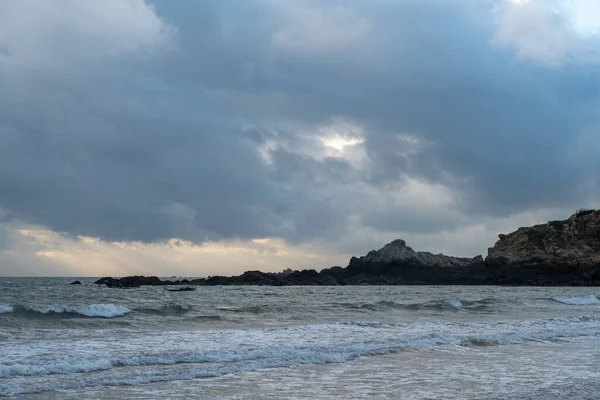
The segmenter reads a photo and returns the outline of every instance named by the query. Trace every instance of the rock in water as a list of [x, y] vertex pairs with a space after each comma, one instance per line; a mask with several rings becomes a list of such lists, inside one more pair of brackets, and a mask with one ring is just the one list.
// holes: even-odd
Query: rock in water
[[418, 252], [407, 246], [404, 240], [396, 239], [377, 251], [373, 250], [366, 255], [359, 258], [353, 257], [348, 267], [332, 274], [343, 279], [345, 284], [478, 284], [491, 283], [491, 278], [487, 270], [482, 256], [470, 258], [453, 257], [440, 254], [434, 254], [427, 252]]
[[495, 246], [489, 249], [486, 262], [491, 273], [497, 283], [548, 285], [600, 285], [600, 211], [592, 210], [581, 210], [566, 220], [550, 221], [544, 224], [521, 228], [514, 232], [506, 235], [499, 235], [499, 239]]
[[354, 263], [364, 263], [401, 264], [413, 263], [428, 266], [434, 266], [451, 268], [454, 267], [466, 267], [474, 264], [483, 262], [482, 256], [478, 256], [473, 258], [464, 258], [448, 256], [441, 254], [433, 254], [429, 252], [416, 252], [411, 247], [407, 246], [405, 240], [397, 239], [386, 245], [379, 250], [370, 252], [366, 255], [357, 259], [353, 257]]
[[167, 291], [174, 292], [194, 291], [197, 289], [194, 287], [181, 287], [179, 288], [174, 288], [166, 289]]
[[130, 276], [128, 277], [118, 278], [114, 278], [108, 277], [102, 278], [96, 281], [95, 284], [103, 284], [109, 287], [118, 288], [134, 288], [139, 287], [142, 285], [161, 285], [168, 284], [168, 281], [161, 281], [158, 277], [154, 276], [147, 277], [143, 276]]
[[83, 284], [78, 280], [72, 282], [69, 284], [74, 285], [78, 285]]
[[471, 258], [456, 257], [412, 250], [404, 240], [397, 239], [378, 250], [374, 250], [359, 258], [353, 257], [346, 268], [334, 267], [324, 269], [319, 272], [313, 269], [300, 271], [288, 270], [281, 273], [246, 271], [242, 275], [229, 277], [221, 276], [178, 281], [162, 281], [156, 277], [137, 276], [121, 278], [102, 278], [95, 283], [118, 288], [129, 288], [144, 285], [271, 285], [275, 286], [298, 285], [378, 285], [423, 284], [448, 285], [475, 284], [560, 285], [600, 285], [600, 211], [582, 210], [568, 219], [519, 229], [512, 233], [499, 235], [499, 240], [494, 247], [490, 248], [486, 260], [479, 256]]

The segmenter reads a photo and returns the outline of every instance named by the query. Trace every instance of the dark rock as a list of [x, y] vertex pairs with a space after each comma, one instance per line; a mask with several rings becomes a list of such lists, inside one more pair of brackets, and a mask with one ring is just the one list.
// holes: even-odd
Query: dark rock
[[359, 258], [353, 257], [350, 262], [350, 265], [358, 265], [371, 263], [385, 265], [416, 265], [433, 266], [445, 268], [466, 267], [484, 262], [481, 256], [470, 258], [463, 258], [448, 256], [441, 254], [434, 254], [427, 252], [416, 252], [411, 247], [407, 246], [404, 240], [397, 239], [378, 250], [371, 251], [365, 256]]
[[81, 285], [82, 283], [78, 280], [72, 282], [69, 284], [74, 285]]
[[371, 251], [365, 256], [359, 258], [353, 257], [346, 269], [336, 269], [333, 274], [344, 280], [344, 284], [377, 284], [381, 285], [414, 284], [484, 284], [493, 282], [487, 270], [483, 257], [479, 256], [471, 258], [462, 258], [424, 252], [416, 252], [402, 240], [396, 240], [376, 251]]
[[181, 287], [179, 288], [168, 288], [165, 290], [172, 292], [177, 292], [190, 291], [194, 291], [197, 289], [194, 287]]
[[486, 263], [496, 283], [546, 285], [600, 285], [600, 211], [592, 210], [582, 210], [565, 220], [550, 221], [544, 224], [520, 228], [516, 231], [506, 235], [499, 235], [500, 239], [488, 252]]
[[108, 277], [102, 278], [96, 281], [95, 284], [103, 284], [109, 287], [116, 288], [135, 288], [139, 287], [143, 285], [164, 285], [169, 283], [161, 281], [158, 277], [154, 276], [147, 277], [143, 276], [131, 276], [127, 277], [119, 278], [114, 278]]
[[494, 247], [490, 248], [486, 260], [481, 255], [471, 258], [455, 257], [412, 250], [402, 239], [395, 240], [378, 250], [372, 250], [362, 257], [352, 257], [348, 266], [344, 268], [338, 266], [323, 269], [320, 273], [313, 269], [300, 271], [288, 269], [279, 273], [248, 271], [233, 277], [215, 276], [190, 280], [172, 281], [162, 281], [156, 277], [137, 276], [121, 278], [102, 278], [95, 283], [120, 288], [138, 287], [142, 285], [265, 285], [278, 286], [301, 285], [409, 285], [424, 284], [445, 285], [449, 284], [458, 285], [494, 284], [511, 285], [600, 285], [600, 212], [592, 210], [583, 210], [563, 221], [551, 221], [545, 224], [519, 229], [511, 234], [499, 234], [499, 240]]

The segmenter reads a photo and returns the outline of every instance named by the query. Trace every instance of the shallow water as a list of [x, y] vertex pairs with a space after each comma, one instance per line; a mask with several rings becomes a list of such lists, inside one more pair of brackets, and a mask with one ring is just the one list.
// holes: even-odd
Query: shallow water
[[599, 288], [441, 287], [427, 286], [359, 287], [199, 287], [195, 292], [169, 292], [160, 286], [125, 290], [94, 286], [91, 279], [80, 279], [84, 285], [67, 285], [72, 279], [31, 279], [1, 278], [0, 289], [0, 395], [39, 399], [112, 398], [299, 398], [516, 399], [587, 399], [600, 397], [600, 365], [597, 348], [600, 328]]

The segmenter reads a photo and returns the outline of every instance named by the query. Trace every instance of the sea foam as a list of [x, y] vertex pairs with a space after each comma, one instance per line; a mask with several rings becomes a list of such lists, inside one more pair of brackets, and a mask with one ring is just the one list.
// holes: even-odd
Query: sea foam
[[[123, 341], [124, 330], [106, 331], [100, 337], [79, 339], [67, 338], [52, 341], [53, 350], [49, 358], [47, 342], [37, 346], [18, 338], [6, 346], [0, 366], [0, 378], [4, 379], [5, 388], [0, 388], [0, 397], [32, 392], [109, 385], [190, 379], [271, 368], [311, 364], [340, 363], [359, 357], [386, 353], [402, 350], [417, 350], [446, 345], [473, 346], [492, 346], [498, 344], [545, 340], [565, 337], [594, 336], [600, 334], [600, 318], [595, 316], [571, 317], [499, 323], [474, 322], [380, 323], [357, 322], [337, 324], [318, 324], [279, 328], [188, 331], [136, 332]], [[94, 371], [94, 374], [80, 374]]]
[[38, 306], [34, 305], [26, 306], [24, 309], [42, 314], [60, 314], [67, 313], [80, 315], [90, 317], [110, 318], [122, 316], [126, 314], [130, 311], [127, 307], [121, 305], [109, 304], [92, 304], [88, 305], [58, 305]]
[[444, 300], [444, 303], [448, 306], [455, 309], [463, 309], [464, 307], [464, 306], [461, 300], [457, 299], [447, 299], [449, 300]]
[[10, 313], [14, 311], [14, 306], [7, 304], [0, 304], [0, 314]]
[[588, 296], [581, 297], [563, 298], [553, 298], [554, 301], [560, 303], [570, 305], [596, 305], [600, 304], [600, 300], [596, 297], [592, 295]]

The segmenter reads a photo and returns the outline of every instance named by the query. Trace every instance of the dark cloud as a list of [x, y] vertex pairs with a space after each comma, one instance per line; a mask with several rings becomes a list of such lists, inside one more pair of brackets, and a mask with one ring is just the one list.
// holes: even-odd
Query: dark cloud
[[[460, 226], [460, 212], [498, 217], [536, 207], [570, 207], [594, 195], [598, 176], [587, 171], [598, 164], [596, 154], [581, 148], [580, 134], [598, 125], [599, 72], [589, 67], [551, 67], [515, 61], [513, 53], [492, 43], [497, 26], [491, 3], [464, 1], [459, 5], [444, 1], [358, 1], [346, 3], [291, 1], [283, 3], [264, 1], [217, 1], [185, 2], [155, 1], [156, 14], [173, 28], [173, 45], [167, 50], [86, 58], [80, 62], [59, 60], [54, 68], [0, 69], [0, 205], [9, 217], [75, 235], [97, 236], [107, 240], [155, 241], [175, 237], [196, 241], [274, 236], [297, 242], [318, 238], [332, 239], [342, 234], [352, 216], [371, 227], [429, 233]], [[378, 202], [378, 196], [406, 176], [446, 186], [457, 194], [453, 209], [420, 210]], [[367, 164], [362, 166], [323, 153], [319, 127], [329, 124], [335, 116], [361, 125]], [[598, 138], [587, 133], [583, 147], [598, 146]], [[266, 161], [260, 151], [267, 141], [275, 143]], [[365, 33], [354, 37], [352, 28], [364, 21]]]
[[2, 251], [8, 249], [12, 246], [13, 242], [11, 235], [11, 232], [7, 229], [3, 227], [1, 228], [0, 229], [0, 251]]

